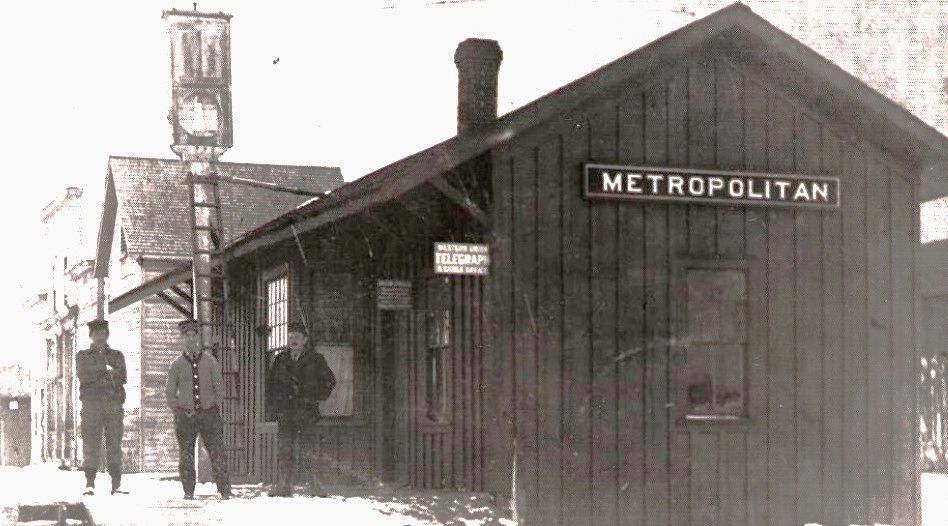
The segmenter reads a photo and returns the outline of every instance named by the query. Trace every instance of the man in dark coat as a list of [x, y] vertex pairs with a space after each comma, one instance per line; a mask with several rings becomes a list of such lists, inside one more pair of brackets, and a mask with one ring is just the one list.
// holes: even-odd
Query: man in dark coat
[[269, 494], [273, 496], [292, 496], [291, 482], [300, 459], [296, 456], [296, 446], [298, 441], [299, 454], [303, 457], [303, 467], [309, 478], [309, 489], [312, 496], [322, 496], [322, 489], [318, 481], [315, 458], [317, 437], [317, 423], [320, 418], [319, 402], [326, 400], [335, 387], [336, 379], [324, 356], [307, 346], [306, 326], [296, 322], [288, 324], [287, 333], [288, 350], [281, 351], [274, 360], [267, 379], [267, 404], [278, 423], [278, 465], [280, 480], [276, 489]]
[[211, 461], [213, 476], [222, 499], [232, 497], [224, 452], [223, 435], [223, 424], [220, 412], [220, 405], [224, 396], [223, 374], [220, 364], [211, 354], [202, 352], [199, 330], [200, 326], [196, 320], [188, 319], [179, 322], [179, 329], [184, 345], [184, 352], [175, 359], [169, 368], [165, 393], [168, 407], [173, 411], [176, 436], [179, 447], [179, 473], [185, 499], [193, 499], [196, 481], [195, 460], [194, 455], [196, 438], [200, 434]]
[[125, 358], [121, 352], [108, 346], [109, 329], [107, 320], [97, 319], [87, 323], [91, 342], [89, 349], [79, 351], [76, 355], [76, 368], [79, 385], [81, 432], [83, 443], [83, 468], [86, 480], [85, 495], [93, 495], [103, 434], [105, 438], [106, 456], [106, 465], [111, 478], [111, 493], [126, 493], [121, 490], [122, 460], [122, 444], [126, 374]]

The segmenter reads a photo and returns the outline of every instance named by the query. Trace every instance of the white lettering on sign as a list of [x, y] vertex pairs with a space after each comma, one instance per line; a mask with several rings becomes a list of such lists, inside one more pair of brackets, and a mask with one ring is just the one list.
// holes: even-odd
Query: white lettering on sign
[[834, 208], [839, 206], [839, 179], [835, 177], [754, 173], [747, 172], [612, 166], [589, 164], [584, 166], [584, 196], [588, 199], [628, 199], [661, 200], [731, 204], [766, 204]]
[[436, 242], [434, 246], [434, 271], [438, 274], [467, 275], [488, 275], [490, 260], [489, 248], [487, 244]]

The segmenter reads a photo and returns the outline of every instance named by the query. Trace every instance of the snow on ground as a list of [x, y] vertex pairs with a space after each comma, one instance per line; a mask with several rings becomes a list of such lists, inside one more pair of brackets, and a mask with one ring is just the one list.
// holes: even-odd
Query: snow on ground
[[370, 526], [407, 526], [448, 525], [481, 526], [493, 525], [516, 526], [515, 522], [508, 519], [483, 494], [426, 491], [418, 492], [406, 489], [376, 488], [352, 488], [335, 490], [327, 487], [329, 498], [311, 498], [299, 487], [301, 494], [294, 498], [270, 498], [261, 484], [234, 486], [235, 499], [219, 501], [213, 483], [198, 484], [194, 501], [183, 500], [180, 482], [153, 474], [125, 474], [122, 487], [130, 492], [126, 495], [109, 495], [109, 477], [101, 472], [97, 479], [97, 496], [83, 497], [84, 477], [80, 471], [61, 471], [51, 466], [32, 466], [24, 468], [0, 467], [0, 524], [16, 524], [18, 506], [22, 504], [47, 504], [59, 502], [83, 502], [97, 525], [173, 525], [264, 524], [274, 520], [304, 524], [331, 521]]

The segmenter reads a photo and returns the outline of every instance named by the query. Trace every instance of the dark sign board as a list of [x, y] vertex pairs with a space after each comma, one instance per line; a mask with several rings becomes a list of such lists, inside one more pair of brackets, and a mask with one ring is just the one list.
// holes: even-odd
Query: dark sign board
[[487, 244], [471, 243], [438, 242], [434, 244], [434, 270], [435, 274], [459, 275], [487, 275], [489, 270], [490, 262], [489, 246]]
[[605, 165], [588, 163], [584, 165], [583, 178], [583, 197], [593, 200], [640, 200], [686, 202], [700, 204], [746, 204], [791, 206], [825, 208], [835, 208], [839, 206], [839, 178], [835, 177], [674, 168]]

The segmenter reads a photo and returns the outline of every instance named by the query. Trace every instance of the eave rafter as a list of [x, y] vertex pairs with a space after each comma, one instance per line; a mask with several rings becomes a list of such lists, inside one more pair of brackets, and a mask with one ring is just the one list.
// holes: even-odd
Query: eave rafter
[[486, 213], [464, 193], [449, 183], [444, 179], [443, 175], [439, 175], [428, 180], [429, 185], [430, 184], [457, 205], [466, 211], [476, 220], [489, 230], [491, 227], [491, 221], [490, 216]]

